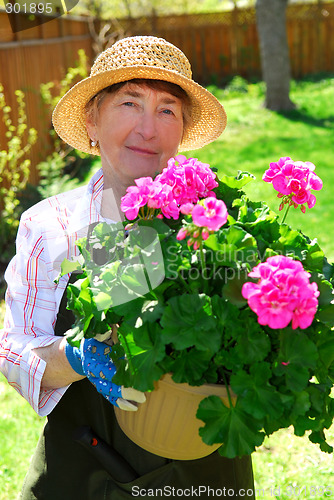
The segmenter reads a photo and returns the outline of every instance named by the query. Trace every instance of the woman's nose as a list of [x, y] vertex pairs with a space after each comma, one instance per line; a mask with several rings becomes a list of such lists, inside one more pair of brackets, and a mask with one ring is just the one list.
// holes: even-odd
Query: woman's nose
[[144, 140], [148, 140], [153, 139], [156, 135], [156, 122], [155, 118], [154, 113], [150, 112], [145, 112], [141, 114], [141, 115], [138, 119], [138, 121], [136, 127], [136, 132], [140, 134], [143, 138]]

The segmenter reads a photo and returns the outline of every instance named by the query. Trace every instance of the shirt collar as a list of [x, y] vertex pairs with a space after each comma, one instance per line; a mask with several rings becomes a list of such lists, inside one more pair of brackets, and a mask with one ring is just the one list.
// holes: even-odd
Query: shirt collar
[[71, 215], [67, 230], [70, 235], [76, 234], [80, 237], [82, 235], [86, 235], [89, 225], [97, 222], [105, 221], [101, 214], [101, 209], [103, 189], [104, 184], [103, 179], [103, 172], [101, 167], [91, 178], [86, 188], [75, 207]]

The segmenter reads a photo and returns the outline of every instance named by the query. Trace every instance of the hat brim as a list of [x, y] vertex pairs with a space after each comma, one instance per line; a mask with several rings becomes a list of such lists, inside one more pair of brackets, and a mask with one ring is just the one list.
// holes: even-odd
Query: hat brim
[[191, 112], [191, 122], [185, 132], [178, 151], [187, 151], [197, 149], [202, 147], [218, 138], [226, 127], [226, 113], [219, 101], [207, 90], [192, 80], [173, 71], [157, 67], [139, 66], [132, 66], [103, 72], [86, 78], [75, 85], [65, 94], [55, 107], [52, 117], [54, 127], [58, 135], [67, 143], [76, 149], [87, 153], [99, 155], [99, 148], [91, 146], [86, 127], [86, 120], [85, 107], [89, 100], [101, 90], [113, 84], [137, 78], [162, 80], [176, 84], [185, 90], [191, 100], [192, 107]]

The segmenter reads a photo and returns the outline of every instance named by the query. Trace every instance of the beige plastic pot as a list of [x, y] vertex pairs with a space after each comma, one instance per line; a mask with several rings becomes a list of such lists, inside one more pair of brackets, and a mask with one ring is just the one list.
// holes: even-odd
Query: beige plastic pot
[[146, 394], [147, 398], [146, 403], [140, 405], [137, 412], [129, 412], [115, 408], [116, 418], [123, 432], [135, 443], [151, 453], [167, 458], [179, 460], [190, 460], [204, 457], [214, 452], [221, 444], [216, 444], [209, 446], [204, 443], [198, 433], [199, 428], [205, 424], [195, 416], [201, 400], [210, 395], [220, 396], [224, 403], [229, 405], [226, 387], [221, 385], [208, 384], [200, 386], [191, 386], [185, 383], [178, 384], [173, 381], [170, 374], [165, 374], [155, 385], [155, 390]]

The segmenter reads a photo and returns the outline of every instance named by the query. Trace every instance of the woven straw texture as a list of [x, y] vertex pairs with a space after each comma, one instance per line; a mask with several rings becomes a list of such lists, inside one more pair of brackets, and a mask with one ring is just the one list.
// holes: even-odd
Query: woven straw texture
[[183, 52], [170, 43], [163, 39], [149, 36], [137, 36], [122, 39], [100, 54], [92, 67], [90, 76], [72, 87], [58, 103], [53, 113], [53, 124], [56, 131], [61, 138], [70, 145], [79, 150], [93, 154], [99, 155], [99, 146], [92, 147], [87, 132], [85, 122], [85, 105], [94, 95], [107, 86], [136, 78], [156, 79], [163, 80], [177, 84], [186, 91], [191, 100], [191, 122], [184, 135], [178, 151], [197, 149], [211, 142], [220, 136], [226, 125], [226, 114], [224, 108], [214, 96], [204, 88], [192, 80], [192, 74], [190, 64]]

